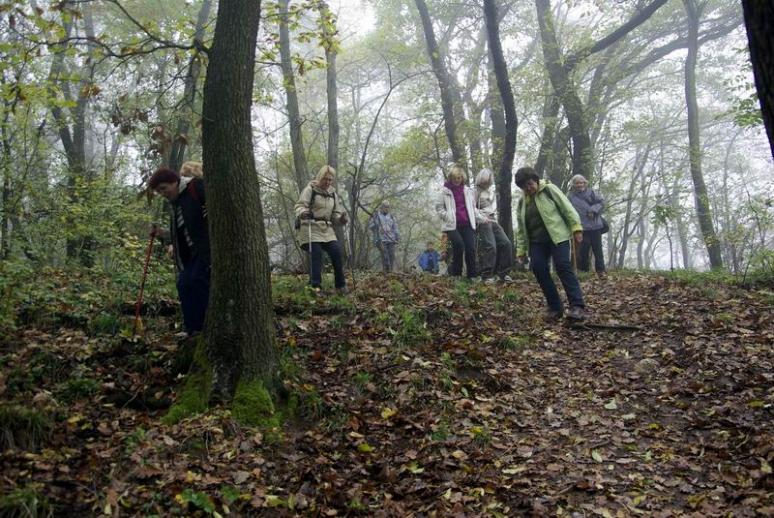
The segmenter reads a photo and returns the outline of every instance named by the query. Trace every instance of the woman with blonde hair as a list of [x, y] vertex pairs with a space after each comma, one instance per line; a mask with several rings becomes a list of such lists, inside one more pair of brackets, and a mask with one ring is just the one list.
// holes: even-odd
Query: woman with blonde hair
[[337, 194], [333, 186], [336, 170], [327, 164], [320, 169], [314, 179], [303, 189], [295, 206], [295, 213], [297, 217], [297, 240], [302, 249], [310, 253], [310, 286], [316, 292], [320, 291], [322, 280], [322, 255], [323, 249], [328, 255], [334, 268], [335, 288], [340, 293], [346, 293], [346, 282], [343, 269], [342, 255], [333, 227], [335, 223], [344, 225], [348, 222], [346, 212], [339, 202]]
[[443, 186], [441, 194], [436, 203], [436, 210], [442, 222], [442, 230], [447, 236], [452, 245], [452, 259], [448, 269], [449, 276], [461, 276], [463, 255], [465, 259], [467, 279], [473, 279], [477, 276], [476, 255], [476, 224], [481, 218], [476, 207], [473, 190], [465, 184], [465, 171], [458, 165], [453, 165]]
[[180, 169], [180, 175], [183, 177], [197, 178], [202, 179], [203, 177], [203, 172], [202, 163], [197, 161], [188, 161], [183, 163]]

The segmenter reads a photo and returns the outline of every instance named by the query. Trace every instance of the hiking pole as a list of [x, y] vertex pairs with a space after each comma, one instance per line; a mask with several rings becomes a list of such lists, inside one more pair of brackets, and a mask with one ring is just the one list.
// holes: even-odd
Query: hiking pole
[[573, 270], [577, 275], [577, 245], [573, 235], [571, 239], [572, 261], [572, 266]]
[[137, 301], [135, 307], [135, 318], [133, 328], [133, 336], [137, 335], [138, 329], [142, 327], [141, 323], [140, 312], [142, 304], [145, 281], [146, 281], [153, 243], [157, 233], [157, 226], [154, 224], [151, 229], [149, 242], [148, 244], [142, 277]]
[[352, 249], [349, 242], [349, 222], [344, 226], [345, 232], [345, 243], [348, 259], [350, 269], [350, 273], [352, 278], [352, 285], [353, 291], [356, 290], [356, 280], [354, 272], [354, 257], [352, 253]]

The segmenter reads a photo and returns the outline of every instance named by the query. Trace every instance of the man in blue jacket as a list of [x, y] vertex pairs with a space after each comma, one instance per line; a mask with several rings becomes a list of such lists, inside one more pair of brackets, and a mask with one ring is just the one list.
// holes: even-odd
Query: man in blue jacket
[[390, 212], [390, 204], [386, 200], [381, 203], [380, 208], [373, 216], [369, 224], [369, 228], [373, 234], [373, 242], [380, 252], [384, 272], [391, 272], [395, 270], [395, 248], [400, 238], [396, 220]]

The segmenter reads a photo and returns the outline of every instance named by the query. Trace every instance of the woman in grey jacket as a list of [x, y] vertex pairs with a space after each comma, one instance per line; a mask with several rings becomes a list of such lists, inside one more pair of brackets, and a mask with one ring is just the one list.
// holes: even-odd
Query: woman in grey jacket
[[493, 283], [498, 277], [503, 281], [512, 281], [508, 273], [512, 266], [513, 248], [511, 243], [504, 231], [497, 221], [495, 195], [492, 188], [494, 176], [492, 169], [484, 168], [476, 176], [474, 193], [478, 210], [483, 221], [477, 225], [477, 230], [479, 246], [480, 270], [481, 276], [487, 284]]
[[604, 208], [604, 199], [588, 186], [588, 181], [581, 175], [575, 175], [570, 179], [571, 190], [568, 197], [580, 217], [583, 228], [583, 240], [580, 247], [578, 269], [587, 273], [590, 268], [590, 261], [589, 252], [593, 252], [595, 263], [595, 270], [598, 276], [605, 276], [604, 254], [602, 247], [602, 229], [604, 225], [601, 215]]

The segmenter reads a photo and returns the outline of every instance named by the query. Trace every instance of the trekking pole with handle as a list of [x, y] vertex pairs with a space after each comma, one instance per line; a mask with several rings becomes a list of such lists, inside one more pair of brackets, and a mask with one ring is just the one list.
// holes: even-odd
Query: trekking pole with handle
[[354, 258], [351, 247], [349, 241], [349, 225], [350, 225], [349, 221], [343, 226], [344, 234], [344, 252], [347, 257], [350, 269], [350, 274], [352, 278], [352, 289], [355, 290], [356, 288], [356, 280], [354, 272]]
[[310, 255], [310, 268], [311, 266], [312, 242], [312, 220], [311, 218], [307, 220], [308, 232], [308, 248]]
[[574, 272], [577, 273], [577, 245], [574, 234], [571, 238], [571, 243], [572, 263], [572, 267]]
[[154, 224], [151, 229], [149, 242], [148, 244], [144, 266], [138, 297], [135, 307], [135, 318], [133, 328], [133, 336], [137, 335], [138, 329], [142, 327], [141, 322], [140, 314], [143, 298], [144, 287], [147, 276], [149, 264], [151, 256], [153, 243], [155, 239], [158, 230], [156, 225]]

